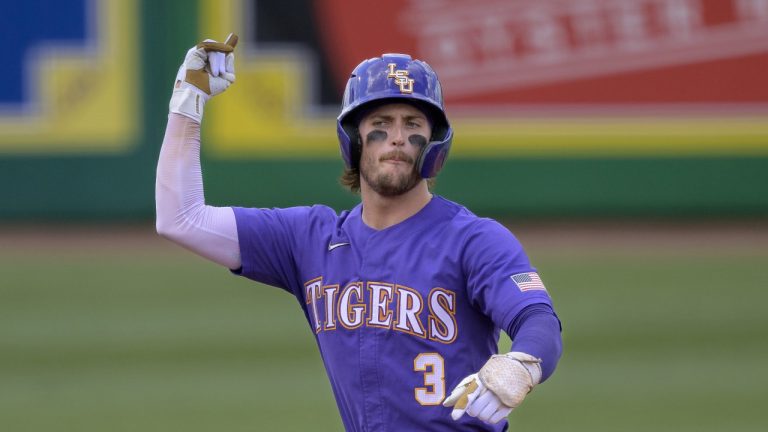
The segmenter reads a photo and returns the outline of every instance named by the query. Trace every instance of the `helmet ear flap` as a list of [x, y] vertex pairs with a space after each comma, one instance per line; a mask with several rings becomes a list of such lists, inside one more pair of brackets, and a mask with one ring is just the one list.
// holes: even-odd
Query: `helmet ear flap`
[[444, 164], [450, 149], [453, 137], [452, 130], [448, 130], [448, 134], [442, 141], [430, 141], [422, 151], [417, 162], [417, 164], [421, 177], [426, 179], [435, 177], [442, 168]]
[[350, 131], [350, 135], [351, 161], [351, 167], [354, 169], [359, 169], [362, 152], [362, 139], [358, 128], [354, 128], [354, 130]]
[[361, 155], [362, 142], [358, 128], [345, 123], [337, 122], [337, 134], [339, 139], [342, 156], [346, 166], [353, 169], [358, 168]]

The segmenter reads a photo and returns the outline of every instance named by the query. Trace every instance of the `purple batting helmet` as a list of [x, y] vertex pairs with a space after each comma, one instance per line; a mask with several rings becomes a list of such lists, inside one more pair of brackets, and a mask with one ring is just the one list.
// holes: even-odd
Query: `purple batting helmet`
[[342, 156], [348, 168], [355, 168], [359, 165], [360, 151], [357, 141], [360, 115], [366, 108], [387, 101], [411, 103], [423, 110], [432, 124], [432, 138], [422, 151], [417, 163], [418, 170], [422, 178], [434, 178], [443, 166], [451, 145], [453, 132], [445, 113], [441, 88], [437, 75], [427, 63], [414, 59], [405, 54], [385, 54], [380, 57], [363, 61], [352, 72], [346, 86], [343, 98], [341, 112], [337, 119], [337, 130]]

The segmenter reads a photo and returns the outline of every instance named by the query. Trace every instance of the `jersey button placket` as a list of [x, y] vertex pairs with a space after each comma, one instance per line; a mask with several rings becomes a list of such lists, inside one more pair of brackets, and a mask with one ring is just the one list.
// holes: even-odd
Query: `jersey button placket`
[[[381, 375], [383, 366], [379, 364], [380, 358], [378, 328], [367, 328], [367, 315], [366, 322], [357, 330], [359, 334], [359, 352], [361, 389], [363, 394], [364, 408], [366, 420], [365, 430], [370, 432], [386, 430], [386, 425], [383, 421], [383, 415], [385, 411], [380, 394], [381, 386]], [[381, 262], [379, 250], [376, 246], [376, 234], [372, 234], [367, 240], [362, 251], [362, 259], [359, 273], [365, 283], [370, 280], [370, 276], [377, 274], [377, 263]], [[365, 303], [370, 306], [369, 292], [364, 284], [364, 291]]]

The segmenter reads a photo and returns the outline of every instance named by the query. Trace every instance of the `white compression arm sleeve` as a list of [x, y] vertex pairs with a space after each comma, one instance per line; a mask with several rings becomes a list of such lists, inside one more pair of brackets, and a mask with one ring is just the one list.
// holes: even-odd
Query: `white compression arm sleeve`
[[241, 268], [241, 261], [235, 216], [231, 207], [215, 207], [206, 205], [205, 201], [200, 160], [200, 124], [186, 117], [171, 112], [158, 162], [156, 182], [156, 229], [160, 235], [212, 261], [232, 269]]

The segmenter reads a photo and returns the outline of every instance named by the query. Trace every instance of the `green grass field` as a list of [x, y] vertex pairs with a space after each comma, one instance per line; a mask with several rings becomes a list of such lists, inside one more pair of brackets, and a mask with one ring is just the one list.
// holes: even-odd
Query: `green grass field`
[[[7, 227], [0, 231], [0, 431], [338, 431], [342, 428], [314, 341], [295, 300], [279, 290], [257, 286], [152, 235], [151, 227], [109, 233], [109, 226], [61, 234], [52, 230], [36, 236]], [[560, 235], [544, 228], [518, 232], [549, 289], [564, 326], [565, 352], [555, 375], [531, 394], [523, 406], [510, 416], [512, 431], [764, 431], [768, 421], [765, 406], [768, 400], [768, 227], [739, 232], [740, 240], [727, 235], [709, 236], [706, 228], [680, 235], [674, 230], [625, 236], [617, 228], [607, 235]], [[536, 237], [548, 232], [546, 242]]]

